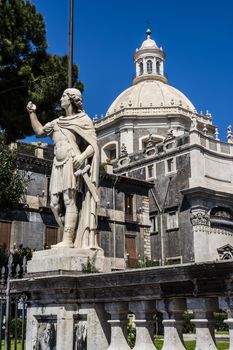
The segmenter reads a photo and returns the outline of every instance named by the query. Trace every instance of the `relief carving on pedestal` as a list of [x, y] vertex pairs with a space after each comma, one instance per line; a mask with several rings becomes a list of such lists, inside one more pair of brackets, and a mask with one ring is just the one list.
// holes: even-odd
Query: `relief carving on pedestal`
[[37, 335], [36, 342], [34, 346], [33, 345], [33, 350], [56, 350], [56, 323], [52, 320], [39, 320], [38, 322]]
[[87, 348], [87, 320], [85, 316], [86, 315], [78, 315], [78, 317], [74, 319], [74, 324], [73, 343], [73, 350], [86, 350]]

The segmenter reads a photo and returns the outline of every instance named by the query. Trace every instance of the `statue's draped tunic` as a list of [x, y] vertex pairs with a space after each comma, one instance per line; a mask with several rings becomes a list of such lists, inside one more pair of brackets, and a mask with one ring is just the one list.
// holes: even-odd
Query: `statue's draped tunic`
[[[82, 151], [80, 146], [83, 144], [86, 146], [91, 145], [94, 151], [93, 156], [87, 159], [85, 165], [90, 163], [90, 169], [88, 174], [91, 181], [97, 189], [98, 185], [99, 169], [99, 152], [97, 144], [97, 140], [95, 130], [91, 119], [83, 112], [76, 115], [65, 117], [62, 116], [46, 124], [43, 129], [46, 134], [52, 136], [53, 132], [61, 132], [64, 136], [64, 143], [57, 153], [55, 145], [54, 158], [50, 183], [50, 195], [59, 194], [66, 190], [80, 188], [80, 182], [82, 185], [83, 182], [80, 175], [76, 178], [74, 174], [75, 170], [73, 166], [73, 159], [75, 156], [79, 156]], [[82, 195], [82, 204], [79, 209], [77, 226], [76, 231], [76, 238], [74, 244], [75, 247], [82, 248], [89, 247], [94, 245], [94, 235], [97, 225], [97, 204], [86, 185]], [[77, 139], [78, 143], [75, 140]]]

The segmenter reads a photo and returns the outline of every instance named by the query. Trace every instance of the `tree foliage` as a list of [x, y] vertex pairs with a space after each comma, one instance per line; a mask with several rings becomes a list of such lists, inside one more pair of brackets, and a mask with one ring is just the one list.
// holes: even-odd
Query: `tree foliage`
[[[32, 131], [25, 107], [28, 101], [31, 100], [38, 105], [38, 112], [42, 117], [42, 122], [48, 121], [54, 118], [54, 113], [57, 109], [62, 92], [67, 86], [67, 69], [68, 61], [67, 56], [62, 56], [52, 55], [47, 53], [47, 46], [45, 24], [42, 15], [37, 12], [35, 6], [27, 0], [0, 0], [0, 103], [1, 107], [0, 118], [0, 127], [6, 130], [8, 137], [7, 142], [32, 134]], [[78, 69], [75, 64], [73, 67], [73, 86], [83, 90], [82, 84], [77, 80], [78, 76]]]
[[17, 169], [17, 151], [10, 146], [6, 144], [4, 135], [2, 133], [0, 136], [0, 165], [1, 163], [0, 170], [0, 209], [2, 210], [13, 209], [17, 207], [21, 199], [30, 180], [30, 179], [26, 172], [21, 171]]

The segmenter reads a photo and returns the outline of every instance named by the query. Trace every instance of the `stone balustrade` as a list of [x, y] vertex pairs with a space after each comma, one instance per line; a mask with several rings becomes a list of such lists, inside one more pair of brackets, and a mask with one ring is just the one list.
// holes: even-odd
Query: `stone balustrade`
[[221, 142], [223, 141], [213, 139], [210, 135], [205, 135], [201, 132], [196, 130], [191, 130], [190, 135], [190, 144], [194, 144], [199, 145], [204, 148], [210, 151], [214, 154], [220, 154], [225, 157], [228, 158], [232, 158], [233, 154], [233, 146], [231, 143]]
[[117, 110], [113, 113], [105, 116], [100, 119], [94, 119], [95, 127], [98, 129], [103, 126], [111, 123], [116, 120], [126, 116], [130, 117], [137, 116], [141, 114], [151, 116], [164, 115], [168, 114], [173, 115], [182, 115], [191, 119], [194, 115], [199, 122], [209, 125], [213, 125], [211, 119], [194, 111], [192, 111], [184, 107], [180, 106], [172, 106], [167, 107], [159, 106], [147, 106], [134, 108], [132, 107], [123, 107], [119, 110]]
[[196, 346], [195, 350], [216, 350], [214, 330], [213, 313], [221, 309], [227, 312], [226, 322], [229, 326], [229, 336], [230, 342], [229, 349], [233, 350], [233, 295], [232, 291], [233, 275], [233, 262], [226, 262], [214, 262], [127, 270], [123, 272], [101, 273], [84, 275], [79, 273], [64, 271], [56, 271], [38, 274], [34, 273], [21, 280], [11, 280], [11, 287], [12, 293], [26, 293], [28, 300], [27, 333], [27, 350], [32, 349], [37, 344], [40, 331], [48, 322], [52, 322], [56, 331], [56, 350], [74, 350], [78, 349], [97, 350], [129, 350], [130, 348], [127, 342], [127, 314], [134, 314], [133, 324], [136, 328], [136, 338], [134, 350], [149, 350], [156, 349], [154, 344], [155, 322], [155, 316], [158, 312], [163, 315], [164, 338], [162, 350], [185, 350], [183, 339], [184, 311], [189, 310], [194, 315], [191, 321], [195, 328]]

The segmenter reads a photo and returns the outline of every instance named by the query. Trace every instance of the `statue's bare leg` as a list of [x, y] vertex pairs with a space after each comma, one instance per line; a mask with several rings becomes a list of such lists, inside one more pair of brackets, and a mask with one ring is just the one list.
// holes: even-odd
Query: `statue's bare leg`
[[64, 225], [64, 217], [62, 216], [63, 214], [61, 212], [61, 206], [59, 200], [59, 194], [52, 194], [50, 200], [50, 206], [53, 213], [58, 224], [61, 228], [63, 231]]
[[76, 194], [75, 190], [74, 190], [68, 189], [70, 190], [65, 190], [63, 193], [63, 197], [64, 203], [66, 210], [64, 219], [64, 223], [63, 238], [61, 242], [56, 245], [53, 246], [55, 247], [64, 247], [73, 248], [74, 244], [73, 245], [75, 231], [77, 224], [78, 212], [76, 204]]

